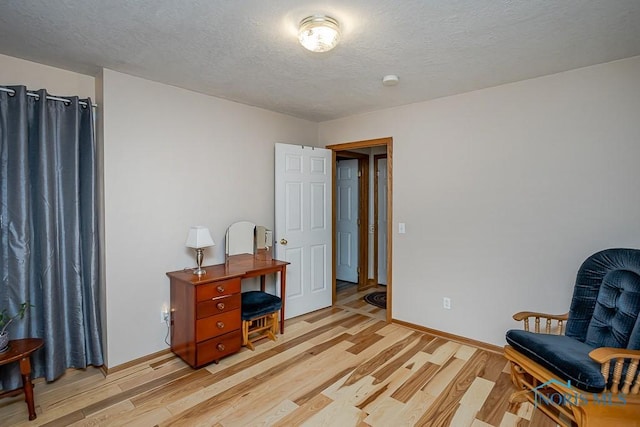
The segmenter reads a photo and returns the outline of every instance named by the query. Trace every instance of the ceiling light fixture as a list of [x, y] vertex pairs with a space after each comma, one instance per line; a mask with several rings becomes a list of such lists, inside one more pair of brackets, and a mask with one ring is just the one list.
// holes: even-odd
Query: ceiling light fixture
[[338, 22], [333, 18], [326, 16], [315, 15], [305, 18], [300, 22], [298, 35], [299, 41], [303, 47], [313, 52], [326, 52], [332, 49], [337, 45], [340, 35], [340, 30]]

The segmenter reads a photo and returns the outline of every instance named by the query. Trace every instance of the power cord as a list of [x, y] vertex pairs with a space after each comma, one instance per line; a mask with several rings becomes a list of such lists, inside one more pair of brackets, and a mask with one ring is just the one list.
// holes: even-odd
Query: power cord
[[171, 345], [169, 341], [168, 340], [170, 332], [170, 317], [171, 317], [170, 313], [168, 313], [165, 318], [165, 322], [167, 327], [167, 332], [164, 340], [167, 346], [171, 347]]

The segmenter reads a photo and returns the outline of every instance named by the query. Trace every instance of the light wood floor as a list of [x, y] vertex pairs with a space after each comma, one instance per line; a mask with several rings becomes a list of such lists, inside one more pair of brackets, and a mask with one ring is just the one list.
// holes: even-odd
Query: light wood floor
[[21, 397], [0, 399], [0, 425], [5, 426], [114, 426], [118, 425], [149, 426], [365, 426], [497, 426], [546, 427], [555, 425], [528, 404], [510, 405], [507, 399], [512, 390], [504, 358], [500, 355], [432, 336], [397, 325], [384, 323], [385, 311], [362, 302], [362, 295], [350, 288], [340, 292], [339, 305], [287, 321], [285, 333], [276, 342], [262, 340], [254, 352], [246, 349], [215, 364], [195, 371], [173, 355], [166, 354], [104, 377], [97, 368], [69, 371], [64, 377], [51, 384], [37, 383], [35, 391], [38, 419], [29, 423], [25, 404]]

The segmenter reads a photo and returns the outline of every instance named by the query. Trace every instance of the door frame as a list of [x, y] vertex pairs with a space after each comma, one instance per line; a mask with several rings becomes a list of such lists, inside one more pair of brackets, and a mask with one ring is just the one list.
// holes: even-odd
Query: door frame
[[379, 198], [378, 193], [379, 189], [378, 182], [378, 161], [381, 159], [387, 159], [387, 153], [383, 154], [378, 154], [374, 155], [374, 192], [373, 190], [374, 198], [374, 229], [373, 262], [374, 280], [377, 285], [379, 283], [378, 266], [379, 263], [378, 258], [379, 245], [378, 242], [378, 234], [379, 230], [378, 228], [379, 210], [378, 206]]
[[[336, 175], [336, 152], [345, 151], [362, 148], [369, 148], [379, 146], [385, 146], [387, 158], [387, 261], [387, 296], [386, 319], [387, 323], [390, 323], [392, 319], [392, 248], [393, 212], [392, 208], [393, 194], [392, 180], [393, 174], [393, 137], [386, 137], [377, 139], [365, 140], [344, 143], [327, 145], [325, 148], [332, 150], [332, 180], [333, 184], [332, 199], [332, 229], [335, 230], [336, 224], [336, 201], [335, 197]], [[333, 262], [332, 271], [332, 303], [336, 304], [336, 266]], [[335, 259], [336, 253], [336, 244], [335, 233], [332, 232], [332, 259]]]
[[[337, 160], [346, 159], [357, 159], [359, 176], [358, 187], [358, 276], [357, 288], [359, 292], [370, 286], [368, 282], [369, 254], [368, 247], [369, 243], [368, 234], [369, 202], [369, 155], [351, 151], [334, 151], [335, 158], [333, 162], [334, 167], [332, 180], [334, 184], [333, 192], [337, 193], [337, 180], [335, 166]], [[335, 257], [337, 252], [335, 239], [336, 225], [334, 221], [333, 226], [334, 256], [333, 261], [336, 266], [336, 261]], [[336, 200], [334, 196], [332, 212], [332, 216], [335, 222], [336, 216]], [[335, 285], [332, 299], [335, 304]]]

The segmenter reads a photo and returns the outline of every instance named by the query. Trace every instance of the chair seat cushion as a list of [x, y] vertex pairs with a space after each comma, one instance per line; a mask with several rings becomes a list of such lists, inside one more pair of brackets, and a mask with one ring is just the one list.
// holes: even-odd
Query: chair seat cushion
[[535, 333], [519, 330], [509, 330], [506, 335], [507, 342], [516, 350], [557, 375], [557, 379], [571, 381], [571, 385], [587, 392], [600, 393], [605, 389], [605, 382], [600, 371], [600, 365], [591, 359], [588, 355], [594, 348], [580, 341], [563, 335], [543, 334]]
[[282, 305], [282, 299], [276, 296], [265, 292], [257, 291], [249, 291], [241, 294], [241, 312], [242, 320], [250, 320], [262, 316], [266, 314], [275, 312], [281, 309]]

